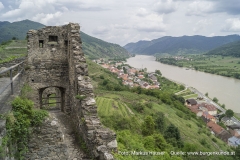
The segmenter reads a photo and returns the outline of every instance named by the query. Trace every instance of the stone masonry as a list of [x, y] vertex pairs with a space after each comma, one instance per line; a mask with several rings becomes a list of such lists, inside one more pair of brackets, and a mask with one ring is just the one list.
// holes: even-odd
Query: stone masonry
[[49, 112], [49, 117], [45, 119], [45, 120], [41, 126], [33, 128], [33, 131], [30, 138], [29, 147], [28, 145], [29, 150], [25, 157], [26, 160], [83, 160], [81, 159], [87, 160], [86, 157], [81, 149], [74, 140], [74, 137], [71, 124], [69, 120], [70, 116], [69, 116], [58, 110], [53, 111], [53, 110]]
[[[70, 23], [68, 25], [60, 26], [49, 26], [39, 30], [31, 30], [27, 33], [28, 39], [28, 47], [27, 68], [30, 68], [27, 72], [27, 83], [33, 88], [35, 96], [31, 99], [35, 102], [35, 106], [42, 109], [44, 89], [56, 87], [60, 91], [61, 111], [69, 114], [70, 115], [74, 125], [76, 133], [80, 135], [85, 142], [91, 155], [94, 159], [107, 160], [113, 159], [112, 152], [117, 152], [117, 147], [116, 134], [112, 131], [102, 125], [97, 115], [97, 107], [93, 92], [93, 87], [88, 76], [88, 67], [82, 49], [80, 34], [80, 27], [78, 24]], [[77, 94], [80, 97], [84, 97], [84, 99], [76, 99]]]

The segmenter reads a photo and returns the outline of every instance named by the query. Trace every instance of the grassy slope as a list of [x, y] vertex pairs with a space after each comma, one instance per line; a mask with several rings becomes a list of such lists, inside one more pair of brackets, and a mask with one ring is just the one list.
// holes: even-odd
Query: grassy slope
[[[136, 127], [140, 127], [144, 119], [147, 115], [151, 115], [156, 116], [156, 112], [160, 112], [164, 113], [168, 124], [172, 123], [179, 128], [181, 136], [184, 142], [192, 144], [199, 150], [204, 151], [217, 151], [221, 150], [226, 151], [230, 149], [225, 143], [218, 139], [217, 140], [216, 146], [212, 140], [213, 137], [205, 126], [200, 124], [198, 120], [192, 118], [189, 120], [184, 113], [173, 106], [168, 105], [163, 103], [158, 99], [154, 97], [142, 94], [138, 94], [127, 91], [107, 91], [99, 88], [101, 81], [98, 76], [102, 75], [106, 78], [109, 79], [115, 83], [119, 82], [112, 74], [108, 74], [105, 70], [96, 64], [92, 62], [88, 61], [89, 67], [89, 72], [94, 84], [95, 88], [95, 93], [97, 96], [98, 113], [101, 119], [106, 126], [111, 127], [111, 121], [106, 121], [106, 117], [110, 117], [112, 120], [117, 119], [120, 117], [130, 118], [137, 120]], [[147, 138], [140, 134], [140, 128], [134, 128], [131, 130], [115, 130], [118, 136], [117, 136], [119, 151], [150, 150], [144, 146], [144, 140]], [[154, 104], [152, 109], [144, 108], [144, 112], [140, 113], [134, 110], [134, 105], [139, 102], [144, 102], [142, 103], [151, 102]], [[123, 157], [117, 155], [119, 159], [140, 159], [136, 156], [132, 156]], [[147, 157], [150, 158], [162, 159], [167, 159], [167, 157]], [[202, 141], [206, 142], [204, 145]]]
[[8, 42], [1, 45], [0, 46], [0, 63], [2, 63], [7, 62], [20, 57], [26, 56], [27, 52], [26, 44], [26, 40], [20, 40], [14, 41], [16, 40], [12, 40]]

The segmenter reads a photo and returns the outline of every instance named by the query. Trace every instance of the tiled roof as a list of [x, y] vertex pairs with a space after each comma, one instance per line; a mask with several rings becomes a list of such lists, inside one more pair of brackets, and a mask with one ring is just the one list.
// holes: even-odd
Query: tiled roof
[[224, 129], [220, 126], [212, 121], [209, 121], [207, 124], [208, 127], [216, 134], [220, 134]]

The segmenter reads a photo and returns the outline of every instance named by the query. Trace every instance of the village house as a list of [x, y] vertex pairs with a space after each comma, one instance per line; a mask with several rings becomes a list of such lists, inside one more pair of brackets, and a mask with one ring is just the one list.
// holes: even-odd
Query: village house
[[143, 79], [144, 77], [144, 75], [138, 75], [139, 80], [140, 79]]
[[149, 77], [153, 82], [157, 82], [157, 77], [153, 75], [154, 76]]
[[188, 105], [190, 106], [197, 105], [197, 101], [194, 99], [188, 99], [186, 100], [187, 104]]
[[123, 81], [127, 81], [128, 79], [128, 74], [122, 74], [121, 77]]
[[229, 138], [233, 136], [228, 132], [229, 131], [224, 130], [219, 134], [216, 136], [222, 140], [227, 143]]
[[227, 126], [229, 130], [229, 132], [230, 132], [232, 136], [234, 136], [238, 138], [240, 138], [240, 125], [234, 124], [233, 125]]
[[149, 88], [149, 84], [146, 82], [145, 82], [140, 86], [143, 88], [148, 89]]
[[210, 129], [212, 134], [214, 134], [218, 137], [225, 142], [228, 142], [228, 140], [232, 135], [230, 133], [220, 126], [212, 121], [209, 121], [207, 124], [208, 128]]
[[204, 122], [209, 123], [207, 122], [214, 121], [212, 122], [216, 123], [216, 118], [208, 113], [207, 111], [204, 111], [202, 115], [202, 118]]
[[102, 68], [108, 69], [109, 67], [109, 65], [108, 64], [104, 64], [100, 66], [104, 67]]
[[128, 69], [128, 74], [132, 75], [136, 75], [134, 74], [138, 72], [135, 68], [130, 68], [132, 69]]
[[236, 147], [235, 148], [239, 145], [240, 145], [240, 139], [234, 136], [232, 138], [231, 136], [228, 140], [228, 145], [232, 147]]
[[110, 72], [115, 73], [119, 73], [120, 71], [116, 68], [112, 68], [111, 67]]
[[218, 135], [219, 134], [225, 129], [223, 128], [217, 124], [212, 121], [209, 121], [207, 124], [208, 128], [211, 130], [212, 134]]
[[196, 105], [192, 105], [194, 106], [187, 105], [187, 109], [188, 107], [191, 111], [191, 112], [195, 113], [198, 117], [201, 117], [203, 113], [203, 111], [199, 110], [198, 106]]
[[199, 109], [205, 112], [206, 111], [211, 115], [217, 115], [217, 109], [214, 105], [206, 103], [200, 103], [202, 104], [198, 104]]
[[224, 116], [221, 120], [221, 123], [222, 121], [224, 125], [229, 126], [233, 125], [234, 123], [231, 118], [225, 116], [225, 118]]

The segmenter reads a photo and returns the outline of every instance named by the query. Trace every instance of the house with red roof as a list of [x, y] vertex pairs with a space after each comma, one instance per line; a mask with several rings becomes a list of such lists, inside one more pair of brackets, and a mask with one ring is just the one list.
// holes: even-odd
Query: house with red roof
[[206, 103], [200, 103], [202, 104], [198, 104], [199, 109], [203, 111], [207, 111], [210, 115], [217, 115], [217, 109], [214, 105]]
[[200, 111], [197, 105], [192, 105], [194, 106], [187, 105], [187, 109], [188, 107], [191, 111], [191, 112], [195, 113], [198, 117], [201, 117], [203, 113], [201, 110]]
[[214, 121], [212, 122], [216, 123], [216, 118], [208, 113], [206, 110], [204, 113], [203, 111], [202, 117], [203, 121], [207, 122], [206, 123], [210, 121]]
[[207, 124], [207, 125], [212, 132], [217, 135], [221, 133], [224, 129], [225, 128], [223, 128], [214, 122], [213, 121], [209, 121]]

